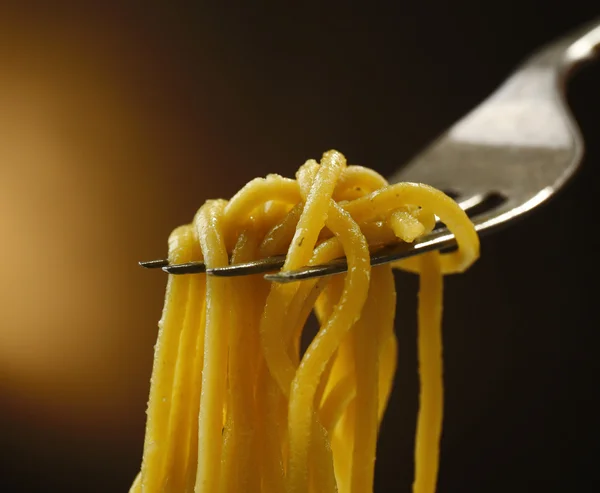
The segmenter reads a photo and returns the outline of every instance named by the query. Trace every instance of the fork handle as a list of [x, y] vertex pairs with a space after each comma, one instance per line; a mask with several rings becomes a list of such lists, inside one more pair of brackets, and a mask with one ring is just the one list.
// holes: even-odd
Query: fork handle
[[489, 99], [508, 101], [512, 100], [517, 101], [525, 99], [537, 100], [544, 99], [554, 99], [556, 93], [555, 88], [557, 83], [562, 88], [575, 69], [587, 62], [592, 60], [600, 53], [600, 18], [579, 27], [568, 34], [544, 46], [523, 62], [517, 69]]
[[[562, 67], [564, 76], [569, 76], [571, 71], [582, 64], [595, 58], [600, 54], [600, 18], [599, 18], [576, 29], [547, 48], [554, 48], [558, 51], [557, 55], [561, 57], [563, 61]], [[551, 55], [552, 49], [550, 49], [547, 55]]]

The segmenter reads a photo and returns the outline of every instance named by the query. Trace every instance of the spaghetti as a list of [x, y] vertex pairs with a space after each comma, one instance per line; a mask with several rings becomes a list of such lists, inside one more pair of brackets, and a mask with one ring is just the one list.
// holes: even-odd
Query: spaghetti
[[[191, 224], [177, 228], [169, 239], [169, 262], [174, 263], [202, 260], [210, 268], [286, 253], [285, 271], [345, 256], [349, 266], [347, 275], [288, 284], [270, 284], [258, 275], [229, 279], [203, 275], [169, 277], [154, 359], [142, 465], [130, 493], [248, 492], [253, 493], [372, 492], [378, 429], [389, 398], [396, 367], [397, 340], [393, 329], [396, 297], [392, 266], [420, 274], [418, 351], [421, 391], [415, 450], [414, 493], [433, 493], [436, 488], [443, 405], [441, 325], [442, 311], [442, 275], [466, 270], [479, 256], [479, 240], [471, 222], [457, 204], [441, 192], [425, 185], [408, 183], [390, 185], [372, 169], [348, 165], [340, 152], [328, 151], [320, 162], [306, 161], [293, 180], [273, 175], [251, 181], [229, 201], [213, 200], [202, 206]], [[432, 230], [437, 216], [455, 234], [459, 247], [456, 252], [442, 255], [436, 251], [389, 265], [370, 267], [370, 251], [393, 241], [411, 242]], [[302, 355], [299, 344], [307, 318], [314, 308], [321, 328]]]

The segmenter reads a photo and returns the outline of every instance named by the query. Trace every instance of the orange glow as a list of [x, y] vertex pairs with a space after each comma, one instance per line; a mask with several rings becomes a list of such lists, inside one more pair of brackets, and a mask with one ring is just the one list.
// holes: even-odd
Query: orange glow
[[[0, 371], [4, 389], [19, 396], [19, 406], [26, 406], [27, 413], [51, 422], [84, 426], [115, 429], [144, 423], [140, 408], [131, 408], [147, 390], [147, 381], [165, 277], [142, 272], [135, 263], [145, 256], [164, 253], [172, 219], [156, 198], [163, 196], [161, 163], [168, 162], [161, 136], [173, 143], [167, 108], [153, 116], [136, 83], [151, 78], [153, 67], [123, 29], [107, 29], [107, 24], [91, 17], [84, 23], [45, 20], [41, 23], [4, 21], [0, 28], [0, 210], [2, 275], [0, 281]], [[156, 99], [167, 96], [156, 89]]]
[[[141, 271], [136, 262], [166, 253], [166, 238], [174, 226], [188, 221], [203, 201], [210, 197], [228, 196], [253, 176], [275, 170], [262, 168], [260, 153], [248, 145], [260, 139], [271, 148], [278, 138], [264, 136], [246, 100], [225, 82], [237, 78], [231, 60], [222, 54], [225, 45], [210, 25], [196, 26], [203, 45], [216, 47], [181, 55], [182, 44], [162, 37], [159, 18], [140, 21], [138, 16], [98, 5], [98, 12], [62, 11], [8, 13], [0, 11], [0, 245], [0, 370], [2, 391], [21, 418], [101, 439], [106, 429], [126, 433], [142, 431], [154, 343], [166, 278], [158, 272]], [[228, 125], [227, 116], [241, 116], [236, 128]], [[290, 159], [287, 164], [291, 171], [298, 160]], [[230, 106], [225, 110], [219, 106], [224, 100]], [[284, 174], [286, 162], [276, 168]], [[235, 135], [243, 127], [241, 140]]]

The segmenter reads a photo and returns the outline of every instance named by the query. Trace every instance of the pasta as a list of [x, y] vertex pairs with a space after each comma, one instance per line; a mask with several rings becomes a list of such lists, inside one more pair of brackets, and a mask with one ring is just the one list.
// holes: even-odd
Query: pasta
[[[433, 493], [436, 487], [443, 406], [441, 325], [442, 321], [442, 275], [465, 271], [479, 256], [479, 241], [472, 223], [455, 202], [441, 192], [426, 185], [407, 183], [389, 185], [383, 177], [368, 168], [347, 165], [343, 154], [329, 150], [318, 163], [310, 159], [298, 171], [294, 180], [272, 175], [249, 182], [230, 200], [209, 200], [199, 210], [192, 223], [175, 229], [169, 240], [169, 262], [178, 263], [201, 259], [210, 268], [286, 253], [284, 271], [345, 256], [349, 265], [348, 274], [287, 284], [270, 284], [259, 275], [231, 278], [202, 275], [169, 277], [155, 352], [141, 470], [131, 488], [130, 493], [249, 492], [253, 493], [372, 492], [378, 430], [391, 390], [396, 367], [397, 340], [393, 329], [396, 297], [392, 267], [404, 269], [420, 275], [418, 351], [421, 389], [415, 452], [414, 493]], [[388, 265], [370, 267], [370, 251], [393, 241], [411, 242], [435, 228], [436, 216], [455, 234], [459, 247], [453, 254], [433, 252]], [[302, 355], [300, 342], [309, 314], [314, 310], [321, 327]]]

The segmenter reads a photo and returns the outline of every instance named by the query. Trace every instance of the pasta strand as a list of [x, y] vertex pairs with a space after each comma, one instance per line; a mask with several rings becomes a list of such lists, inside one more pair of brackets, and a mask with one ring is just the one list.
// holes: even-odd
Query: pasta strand
[[[175, 229], [169, 239], [169, 263], [203, 260], [208, 269], [285, 254], [284, 272], [346, 257], [349, 271], [342, 275], [285, 284], [270, 284], [259, 275], [229, 278], [203, 274], [190, 276], [169, 275], [155, 351], [141, 469], [130, 488], [130, 493], [372, 493], [374, 484], [377, 440], [397, 370], [398, 338], [395, 329], [396, 284], [392, 267], [419, 275], [418, 348], [420, 396], [415, 443], [414, 493], [434, 493], [437, 482], [443, 413], [442, 307], [443, 275], [465, 271], [479, 256], [479, 238], [469, 218], [451, 198], [427, 185], [411, 183], [389, 184], [380, 174], [363, 166], [347, 165], [345, 157], [337, 151], [327, 151], [319, 162], [309, 159], [298, 170], [294, 180], [271, 174], [251, 181], [229, 200], [208, 200], [197, 212], [191, 224]], [[415, 241], [433, 230], [437, 217], [456, 235], [458, 250], [448, 254], [433, 252], [371, 269], [371, 252], [383, 245]], [[307, 328], [313, 310], [319, 326], [315, 336], [308, 337]]]

